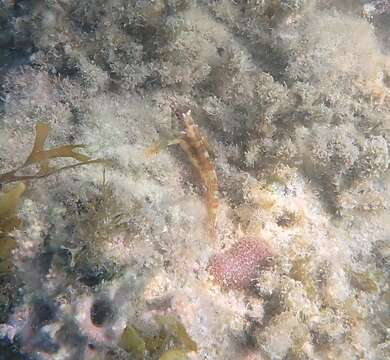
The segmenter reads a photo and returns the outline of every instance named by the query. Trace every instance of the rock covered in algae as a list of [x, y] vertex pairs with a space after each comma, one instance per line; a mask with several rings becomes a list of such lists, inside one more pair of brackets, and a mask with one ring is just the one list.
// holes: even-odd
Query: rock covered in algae
[[260, 239], [249, 237], [241, 239], [225, 252], [216, 255], [210, 260], [209, 272], [217, 283], [228, 289], [244, 289], [248, 287], [255, 276], [259, 268], [266, 264], [267, 260], [271, 254], [266, 244]]

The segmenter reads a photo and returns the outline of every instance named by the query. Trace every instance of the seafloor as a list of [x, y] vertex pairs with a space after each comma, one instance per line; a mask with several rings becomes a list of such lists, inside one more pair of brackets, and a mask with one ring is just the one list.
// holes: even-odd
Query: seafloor
[[[0, 0], [0, 360], [104, 360], [171, 360], [194, 359], [225, 360], [384, 360], [390, 358], [390, 177], [389, 166], [390, 132], [390, 1], [386, 0], [54, 0]], [[187, 122], [190, 108], [194, 125]]]

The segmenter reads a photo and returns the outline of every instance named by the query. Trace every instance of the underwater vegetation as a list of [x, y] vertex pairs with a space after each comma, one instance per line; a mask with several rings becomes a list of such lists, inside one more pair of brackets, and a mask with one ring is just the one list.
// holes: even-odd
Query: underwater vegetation
[[[37, 122], [36, 127], [36, 132], [34, 144], [31, 152], [24, 163], [19, 167], [11, 171], [1, 174], [0, 175], [0, 183], [3, 185], [11, 182], [24, 181], [46, 177], [61, 171], [79, 166], [93, 163], [102, 162], [102, 160], [93, 160], [87, 156], [76, 152], [74, 149], [86, 147], [83, 145], [66, 145], [46, 150], [44, 149], [45, 143], [49, 133], [49, 126], [47, 123]], [[57, 158], [72, 158], [78, 161], [76, 164], [69, 165], [61, 167], [56, 167], [50, 166], [50, 160]], [[32, 175], [18, 175], [17, 173], [32, 165], [38, 165], [38, 171]]]
[[390, 358], [389, 318], [390, 204], [389, 146], [390, 142], [390, 38], [388, 2], [364, 0], [266, 0], [262, 1], [202, 0], [84, 0], [52, 1], [5, 0], [0, 2], [0, 246], [0, 355], [22, 359], [85, 360], [121, 359], [160, 360], [184, 359], [231, 360], [361, 359], [378, 360]]
[[[92, 160], [87, 156], [73, 151], [77, 148], [84, 147], [83, 145], [67, 145], [54, 148], [48, 150], [44, 150], [45, 143], [49, 132], [49, 124], [37, 121], [35, 140], [31, 152], [24, 163], [14, 170], [0, 174], [0, 183], [2, 187], [7, 183], [20, 182], [5, 192], [0, 193], [0, 260], [0, 272], [3, 273], [6, 269], [10, 271], [10, 264], [9, 262], [11, 251], [15, 246], [15, 242], [9, 234], [19, 225], [19, 220], [17, 216], [17, 210], [23, 194], [26, 190], [28, 181], [35, 179], [43, 178], [64, 170], [74, 168], [78, 166], [95, 163], [102, 163], [104, 160]], [[72, 158], [79, 161], [75, 164], [59, 167], [50, 166], [49, 161], [58, 158]], [[32, 165], [38, 165], [38, 170], [35, 174], [29, 175], [20, 174], [20, 172]]]
[[0, 250], [1, 248], [0, 255], [0, 272], [3, 273], [9, 271], [11, 266], [10, 257], [11, 252], [15, 245], [15, 242], [9, 234], [19, 225], [20, 221], [17, 215], [17, 209], [21, 199], [21, 197], [27, 187], [22, 182], [20, 184], [16, 186], [4, 193], [0, 194]]
[[173, 360], [186, 358], [186, 353], [197, 351], [197, 345], [190, 337], [183, 326], [178, 320], [171, 316], [159, 316], [156, 320], [158, 324], [158, 328], [157, 333], [152, 336], [141, 335], [130, 325], [126, 326], [120, 339], [119, 346], [136, 358], [144, 359], [146, 354], [149, 353], [153, 359], [157, 355], [159, 360]]

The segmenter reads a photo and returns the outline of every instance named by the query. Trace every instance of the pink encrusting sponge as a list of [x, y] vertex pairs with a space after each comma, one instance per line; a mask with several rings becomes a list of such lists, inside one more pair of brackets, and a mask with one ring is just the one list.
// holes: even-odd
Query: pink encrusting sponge
[[243, 289], [247, 288], [255, 277], [259, 269], [264, 266], [271, 254], [267, 246], [262, 240], [254, 238], [248, 237], [241, 239], [225, 252], [213, 256], [210, 261], [208, 270], [216, 282], [225, 288], [230, 289]]

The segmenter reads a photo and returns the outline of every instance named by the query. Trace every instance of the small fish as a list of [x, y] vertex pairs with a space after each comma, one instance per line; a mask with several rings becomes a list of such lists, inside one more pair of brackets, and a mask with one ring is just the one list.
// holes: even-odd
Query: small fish
[[175, 110], [175, 114], [179, 120], [183, 121], [185, 128], [184, 134], [180, 139], [179, 145], [186, 154], [201, 178], [205, 189], [205, 196], [208, 219], [208, 235], [211, 239], [215, 237], [215, 232], [217, 212], [219, 204], [219, 186], [214, 164], [210, 156], [209, 147], [207, 141], [200, 131], [193, 119], [190, 110], [184, 111]]
[[197, 125], [193, 119], [190, 110], [183, 111], [173, 108], [175, 115], [184, 124], [184, 130], [179, 137], [159, 144], [155, 144], [146, 150], [146, 154], [150, 156], [157, 154], [162, 149], [170, 145], [179, 144], [198, 173], [205, 189], [205, 196], [207, 212], [208, 238], [215, 238], [215, 229], [216, 225], [217, 211], [219, 204], [219, 186], [214, 164], [211, 158], [211, 152], [210, 147], [206, 139], [201, 133]]

